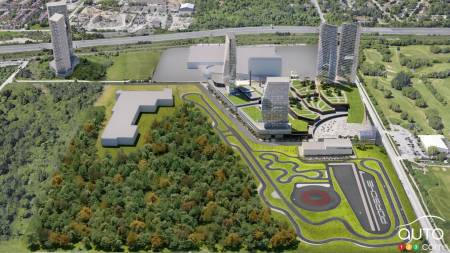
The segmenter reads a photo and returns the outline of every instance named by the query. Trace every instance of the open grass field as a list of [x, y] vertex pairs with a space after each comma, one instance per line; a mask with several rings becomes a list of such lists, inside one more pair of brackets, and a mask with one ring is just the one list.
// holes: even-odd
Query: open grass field
[[161, 51], [149, 50], [145, 50], [143, 51], [138, 51], [122, 52], [117, 56], [113, 58], [113, 64], [107, 71], [106, 80], [147, 80], [153, 78], [153, 73], [159, 61]]
[[[158, 64], [161, 52], [160, 50], [146, 49], [135, 51], [126, 51], [115, 54], [90, 54], [80, 55], [79, 58], [88, 60], [92, 65], [101, 66], [107, 66], [103, 77], [98, 78], [104, 80], [118, 81], [125, 80], [148, 80], [152, 78], [154, 70]], [[49, 66], [48, 57], [42, 57], [40, 60], [31, 60], [26, 69], [31, 72], [32, 76], [24, 79], [31, 79], [35, 80], [44, 79], [60, 79], [53, 76], [53, 71]], [[81, 73], [91, 69], [79, 68], [80, 64], [74, 71], [73, 79], [79, 76], [86, 76], [86, 73]], [[81, 79], [93, 80], [97, 80], [97, 77], [92, 77], [88, 73], [87, 78], [83, 78]]]
[[444, 218], [447, 221], [443, 222], [437, 219], [434, 219], [438, 227], [444, 230], [444, 238], [447, 244], [450, 242], [450, 214], [448, 210], [450, 210], [450, 201], [448, 197], [450, 194], [450, 168], [446, 168], [435, 166], [427, 167], [427, 172], [423, 172], [417, 169], [413, 169], [412, 174], [417, 183], [419, 184], [421, 193], [431, 214]]
[[[408, 121], [402, 120], [400, 114], [389, 109], [390, 104], [394, 102], [400, 105], [402, 112], [406, 112], [415, 122], [418, 127], [415, 132], [422, 134], [435, 134], [436, 130], [432, 129], [428, 124], [426, 116], [428, 109], [437, 109], [444, 125], [443, 134], [450, 138], [450, 104], [444, 105], [438, 101], [428, 89], [419, 77], [423, 74], [437, 71], [450, 70], [450, 54], [434, 54], [429, 51], [430, 46], [421, 45], [409, 46], [401, 47], [399, 52], [396, 47], [391, 47], [392, 57], [392, 62], [382, 62], [382, 58], [380, 53], [374, 49], [367, 49], [363, 51], [367, 62], [372, 63], [381, 63], [386, 67], [387, 77], [375, 77], [363, 76], [364, 81], [368, 90], [375, 97], [378, 104], [378, 108], [384, 113], [390, 122], [398, 123], [405, 127], [408, 127]], [[415, 101], [408, 98], [399, 91], [391, 87], [391, 81], [399, 71], [407, 71], [413, 73], [412, 86], [418, 90], [427, 104], [428, 108], [420, 108], [415, 105]], [[400, 53], [406, 56], [416, 58], [442, 61], [437, 63], [430, 67], [420, 67], [413, 71], [400, 64]], [[444, 98], [450, 98], [450, 78], [442, 79], [430, 79], [433, 86]], [[392, 98], [385, 98], [384, 92], [389, 89], [392, 93]]]

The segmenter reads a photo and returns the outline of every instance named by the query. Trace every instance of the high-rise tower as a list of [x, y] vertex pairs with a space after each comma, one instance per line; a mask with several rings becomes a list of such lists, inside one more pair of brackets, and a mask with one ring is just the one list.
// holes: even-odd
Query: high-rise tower
[[350, 24], [345, 24], [341, 26], [340, 41], [338, 55], [337, 69], [336, 73], [338, 80], [343, 80], [351, 82], [355, 82], [357, 68], [358, 64], [359, 46], [360, 42], [360, 27], [358, 23], [352, 23]]
[[74, 55], [74, 51], [72, 41], [72, 35], [69, 20], [66, 3], [64, 0], [57, 2], [51, 2], [47, 4], [47, 8], [51, 33], [54, 60], [49, 64], [55, 71], [57, 76], [61, 76], [64, 77], [70, 75], [78, 62], [78, 58]]
[[237, 63], [236, 56], [236, 39], [234, 33], [230, 33], [226, 35], [225, 40], [225, 51], [224, 55], [223, 76], [223, 81], [229, 92], [233, 91], [235, 87], [236, 75], [236, 67]]
[[324, 79], [329, 81], [334, 82], [336, 74], [337, 54], [338, 38], [338, 27], [322, 23], [319, 28], [319, 45], [318, 49], [317, 72], [317, 76]]
[[72, 62], [71, 58], [66, 30], [66, 25], [64, 16], [58, 13], [57, 13], [49, 18], [49, 26], [50, 24], [52, 42], [54, 59], [50, 64], [53, 68], [58, 76], [65, 76], [71, 72], [72, 68]]
[[70, 52], [71, 57], [74, 57], [74, 51], [72, 41], [72, 35], [67, 8], [67, 5], [65, 0], [60, 1], [56, 2], [51, 2], [47, 3], [47, 8], [48, 16], [49, 20], [54, 14], [58, 13], [64, 16], [66, 27], [66, 32], [68, 40], [68, 44]]

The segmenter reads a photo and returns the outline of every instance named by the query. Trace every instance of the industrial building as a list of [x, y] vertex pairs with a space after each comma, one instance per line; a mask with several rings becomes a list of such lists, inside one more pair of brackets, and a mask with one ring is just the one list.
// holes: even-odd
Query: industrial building
[[436, 147], [439, 151], [440, 152], [447, 153], [448, 155], [450, 149], [444, 136], [442, 135], [418, 135], [419, 138], [426, 153], [429, 149], [431, 147]]
[[165, 89], [161, 91], [122, 91], [120, 90], [116, 92], [117, 99], [116, 103], [112, 110], [112, 115], [101, 137], [102, 145], [106, 147], [114, 147], [122, 145], [134, 145], [138, 136], [138, 131], [137, 120], [141, 113], [150, 112], [156, 112], [159, 106], [173, 106], [174, 104], [173, 97], [171, 89]]
[[70, 75], [75, 67], [78, 63], [78, 58], [74, 55], [74, 51], [72, 41], [72, 36], [69, 19], [68, 18], [67, 7], [65, 1], [58, 2], [51, 2], [47, 4], [48, 15], [49, 19], [49, 24], [51, 32], [51, 36], [54, 60], [49, 63], [52, 68], [57, 76], [64, 77]]
[[261, 101], [262, 115], [263, 121], [266, 129], [283, 129], [290, 128], [288, 116], [289, 110], [289, 101], [290, 77], [268, 77], [266, 82], [266, 86], [264, 90], [264, 94]]
[[336, 75], [338, 80], [342, 80], [351, 82], [355, 81], [358, 64], [359, 46], [361, 33], [360, 30], [360, 26], [356, 23], [352, 23], [350, 24], [345, 24], [341, 26], [340, 41], [338, 54], [338, 58]]
[[328, 81], [334, 82], [336, 74], [337, 55], [338, 39], [338, 27], [324, 23], [322, 23], [319, 28], [319, 41], [318, 48], [317, 71], [317, 76], [324, 79]]
[[353, 154], [352, 144], [350, 139], [322, 139], [324, 140], [309, 142], [303, 142], [299, 148], [299, 152], [300, 156], [348, 156]]

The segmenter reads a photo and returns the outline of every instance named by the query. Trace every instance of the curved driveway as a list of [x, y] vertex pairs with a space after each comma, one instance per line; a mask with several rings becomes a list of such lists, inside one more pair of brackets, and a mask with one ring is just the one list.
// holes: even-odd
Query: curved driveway
[[[334, 241], [345, 241], [366, 247], [379, 247], [394, 246], [398, 243], [368, 243], [367, 241], [388, 239], [394, 237], [397, 233], [396, 229], [390, 234], [382, 236], [367, 236], [359, 234], [347, 221], [339, 217], [331, 217], [319, 222], [315, 222], [302, 215], [300, 211], [294, 206], [292, 202], [285, 197], [265, 169], [261, 165], [253, 153], [254, 152], [245, 140], [238, 134], [236, 130], [228, 125], [217, 113], [205, 99], [201, 93], [185, 93], [180, 97], [185, 101], [191, 102], [206, 112], [210, 117], [213, 122], [213, 126], [218, 134], [227, 144], [236, 149], [258, 179], [261, 185], [258, 189], [258, 193], [264, 202], [272, 209], [282, 213], [289, 219], [295, 230], [297, 235], [301, 240], [311, 244], [322, 244]], [[334, 221], [340, 222], [344, 225], [348, 232], [362, 240], [353, 239], [341, 237], [330, 238], [322, 240], [312, 240], [303, 236], [300, 227], [290, 212], [294, 213], [296, 217], [311, 225], [322, 225]], [[278, 194], [283, 202], [289, 210], [282, 209], [271, 204], [264, 194], [267, 187], [266, 180], [270, 185]], [[396, 214], [397, 208], [402, 209], [400, 202], [394, 188], [390, 188], [399, 207], [395, 208], [390, 201], [397, 225], [399, 225], [399, 220]], [[227, 138], [231, 136], [236, 138], [245, 150], [242, 150], [240, 146], [231, 143]], [[201, 99], [205, 106], [193, 100], [189, 99], [189, 96], [196, 96]], [[267, 153], [271, 155], [278, 153], [290, 157], [294, 157], [280, 152], [268, 151], [257, 151], [263, 153]], [[402, 215], [404, 224], [408, 223], [406, 215]], [[219, 129], [219, 121], [227, 129]], [[382, 164], [380, 163], [382, 170], [385, 170]]]

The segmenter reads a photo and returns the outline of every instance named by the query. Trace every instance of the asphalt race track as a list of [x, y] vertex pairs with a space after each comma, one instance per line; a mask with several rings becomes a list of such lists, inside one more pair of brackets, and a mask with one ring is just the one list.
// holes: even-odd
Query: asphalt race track
[[[208, 114], [213, 123], [214, 128], [218, 134], [226, 143], [237, 151], [247, 164], [260, 183], [258, 193], [266, 205], [272, 209], [285, 215], [289, 220], [293, 226], [299, 238], [303, 241], [312, 244], [323, 244], [335, 241], [343, 241], [350, 242], [357, 245], [367, 247], [378, 247], [395, 246], [399, 243], [382, 243], [386, 239], [397, 238], [398, 227], [401, 219], [403, 224], [407, 224], [408, 220], [404, 212], [399, 199], [393, 186], [382, 163], [373, 159], [366, 159], [361, 162], [361, 166], [366, 169], [374, 172], [379, 175], [377, 171], [365, 165], [365, 161], [374, 161], [378, 163], [383, 173], [388, 180], [387, 185], [383, 180], [382, 184], [384, 189], [389, 189], [393, 194], [395, 201], [395, 205], [388, 193], [389, 205], [393, 211], [394, 215], [393, 227], [397, 228], [390, 233], [385, 235], [380, 235], [374, 234], [370, 236], [363, 235], [357, 232], [348, 221], [340, 217], [328, 217], [318, 222], [313, 221], [303, 215], [297, 206], [288, 198], [283, 195], [277, 185], [269, 174], [267, 170], [284, 170], [281, 176], [277, 177], [276, 182], [283, 183], [291, 182], [294, 178], [282, 179], [290, 172], [285, 169], [270, 167], [275, 162], [280, 161], [280, 156], [288, 157], [298, 159], [300, 158], [275, 151], [253, 150], [235, 129], [228, 125], [224, 119], [220, 117], [214, 109], [204, 97], [204, 94], [195, 92], [182, 94], [182, 100], [193, 103], [207, 114]], [[322, 225], [331, 222], [339, 222], [345, 227], [347, 231], [359, 239], [355, 239], [343, 237], [328, 238], [323, 240], [313, 240], [304, 236], [300, 227], [295, 218], [301, 219], [301, 221], [311, 225]], [[288, 209], [279, 208], [270, 203], [264, 193], [267, 187], [266, 180], [280, 197], [280, 201], [288, 207]], [[254, 153], [258, 153], [260, 158], [267, 161], [270, 159], [274, 162], [268, 163], [265, 167], [261, 165]], [[228, 138], [233, 138], [239, 142], [243, 148], [232, 143]], [[216, 106], [226, 111], [220, 104], [213, 99], [211, 99]], [[297, 164], [292, 163], [294, 172], [299, 172]], [[304, 178], [309, 178], [299, 173], [293, 177]], [[208, 97], [213, 98], [201, 85], [199, 87], [204, 90]], [[327, 169], [327, 178], [330, 174], [330, 168], [326, 162]], [[195, 97], [201, 100], [202, 104], [191, 99]], [[314, 162], [302, 161], [304, 163], [316, 164]], [[324, 179], [324, 173], [319, 178]], [[400, 209], [400, 215], [397, 213]], [[219, 128], [219, 121], [221, 126]]]
[[360, 170], [353, 163], [344, 163], [342, 164], [329, 164], [333, 169], [334, 174], [350, 205], [364, 229], [371, 233], [384, 233], [388, 231], [391, 226], [387, 211], [382, 199], [374, 177], [371, 175]]

